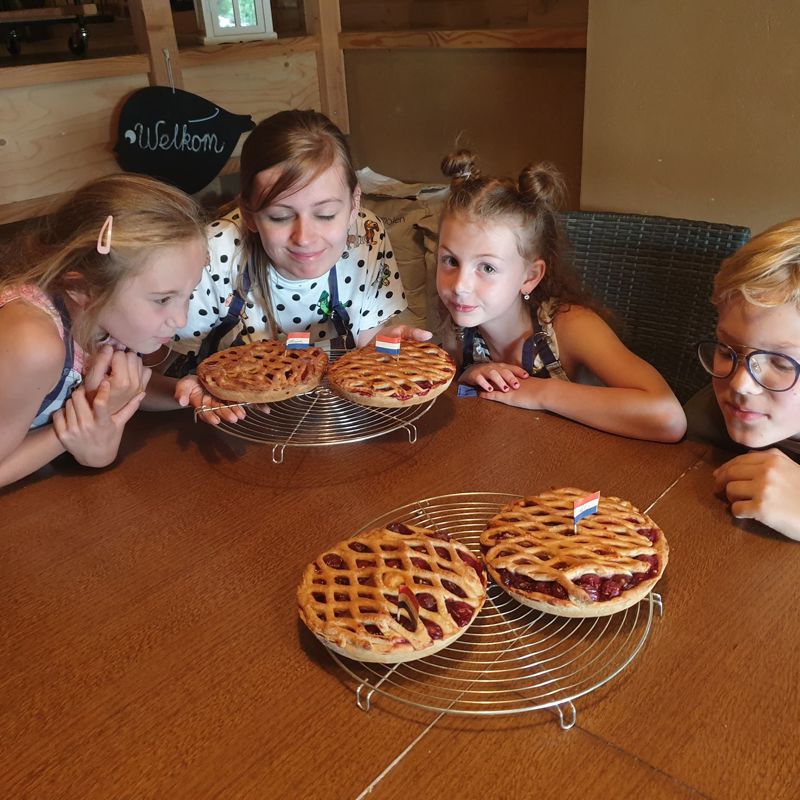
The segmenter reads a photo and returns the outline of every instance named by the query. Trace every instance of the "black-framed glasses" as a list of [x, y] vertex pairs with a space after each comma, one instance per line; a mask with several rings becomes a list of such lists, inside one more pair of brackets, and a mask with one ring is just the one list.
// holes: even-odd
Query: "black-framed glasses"
[[770, 351], [755, 349], [743, 352], [723, 343], [713, 340], [705, 340], [698, 343], [697, 352], [701, 364], [708, 373], [717, 378], [724, 379], [732, 376], [741, 360], [749, 374], [757, 384], [768, 390], [778, 392], [792, 390], [800, 376], [800, 363], [788, 355]]

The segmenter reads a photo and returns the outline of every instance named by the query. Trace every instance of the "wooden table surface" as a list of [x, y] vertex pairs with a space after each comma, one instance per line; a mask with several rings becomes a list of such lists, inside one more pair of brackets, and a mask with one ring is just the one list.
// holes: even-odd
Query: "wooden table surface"
[[[287, 448], [283, 465], [272, 464], [270, 450], [192, 423], [191, 413], [139, 414], [128, 428], [119, 462], [105, 471], [82, 470], [66, 458], [0, 494], [0, 742], [0, 798], [458, 798], [640, 797], [798, 797], [800, 778], [796, 763], [800, 633], [796, 620], [800, 547], [768, 532], [738, 527], [710, 488], [715, 455], [697, 444], [659, 445], [610, 436], [555, 417], [454, 395], [451, 389], [419, 422], [415, 444], [402, 431], [361, 444], [319, 448]], [[564, 732], [550, 710], [498, 717], [441, 715], [379, 697], [368, 714], [356, 707], [351, 680], [298, 620], [293, 596], [304, 566], [322, 550], [385, 512], [420, 498], [466, 491], [529, 493], [560, 484], [626, 497], [661, 524], [672, 548], [669, 567], [659, 587], [665, 606], [642, 651], [622, 674], [597, 691], [575, 701], [577, 725]]]

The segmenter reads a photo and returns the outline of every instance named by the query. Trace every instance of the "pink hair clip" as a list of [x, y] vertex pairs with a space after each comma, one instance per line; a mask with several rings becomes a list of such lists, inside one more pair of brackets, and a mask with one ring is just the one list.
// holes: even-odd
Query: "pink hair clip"
[[113, 222], [113, 216], [109, 214], [102, 226], [98, 236], [97, 245], [96, 249], [99, 254], [110, 254]]

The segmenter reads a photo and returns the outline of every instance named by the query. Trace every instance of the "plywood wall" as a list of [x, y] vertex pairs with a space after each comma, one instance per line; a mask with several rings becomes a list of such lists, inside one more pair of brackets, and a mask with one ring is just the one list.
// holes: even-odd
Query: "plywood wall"
[[763, 4], [745, 0], [636, 0], [590, 0], [581, 202], [584, 208], [650, 213], [746, 225], [757, 231], [786, 218], [800, 216], [800, 148], [797, 141], [800, 116], [800, 4], [795, 0], [772, 0]]
[[379, 172], [411, 181], [443, 181], [439, 166], [442, 157], [455, 148], [457, 141], [479, 153], [484, 172], [514, 175], [529, 161], [551, 160], [565, 173], [570, 191], [570, 207], [577, 208], [580, 186], [585, 57], [583, 51], [516, 50], [347, 51], [345, 58], [351, 125], [351, 145], [359, 166], [368, 166]]

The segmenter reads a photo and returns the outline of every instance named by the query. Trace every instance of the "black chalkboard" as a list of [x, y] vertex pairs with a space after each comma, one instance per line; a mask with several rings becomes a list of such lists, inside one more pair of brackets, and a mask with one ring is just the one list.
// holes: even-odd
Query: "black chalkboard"
[[249, 115], [232, 114], [204, 98], [182, 90], [159, 86], [152, 86], [135, 91], [125, 102], [120, 112], [117, 143], [115, 147], [117, 161], [124, 170], [149, 175], [176, 186], [189, 193], [200, 191], [217, 175], [230, 156], [242, 133], [252, 129], [255, 123]]

